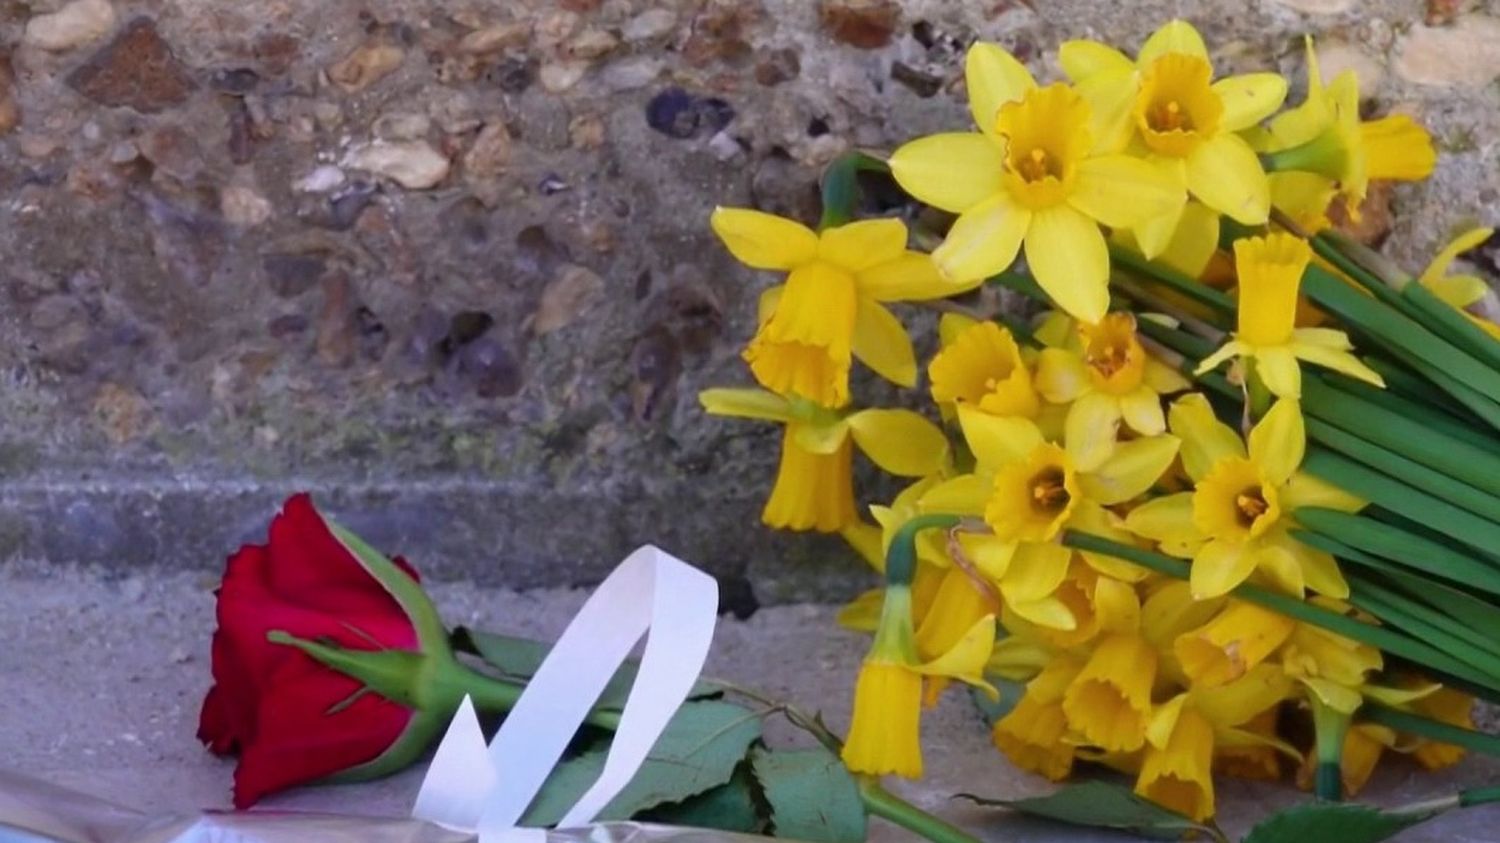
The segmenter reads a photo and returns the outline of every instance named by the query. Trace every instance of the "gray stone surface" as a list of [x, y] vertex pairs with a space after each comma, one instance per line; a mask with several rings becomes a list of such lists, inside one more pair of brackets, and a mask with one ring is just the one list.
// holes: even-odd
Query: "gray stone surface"
[[[228, 808], [231, 762], [212, 758], [194, 740], [198, 705], [209, 683], [208, 646], [213, 625], [213, 575], [160, 571], [124, 576], [68, 567], [0, 565], [0, 725], [0, 765], [138, 809], [166, 813]], [[786, 605], [764, 609], [745, 621], [723, 620], [706, 672], [825, 713], [833, 729], [846, 728], [850, 688], [865, 641], [833, 624], [833, 607]], [[1044, 793], [1048, 783], [1015, 770], [992, 747], [981, 719], [962, 694], [951, 693], [923, 720], [927, 779], [900, 787], [910, 799], [996, 841], [1063, 841], [1103, 843], [1127, 837], [1069, 832], [1041, 824], [990, 814], [948, 799], [955, 792], [1011, 797]], [[428, 583], [448, 621], [549, 639], [558, 634], [586, 596], [582, 590], [553, 589], [521, 593], [460, 583]], [[303, 789], [266, 801], [265, 808], [399, 816], [408, 812], [421, 776], [415, 771], [369, 785]], [[1500, 764], [1477, 758], [1438, 774], [1423, 773], [1401, 759], [1387, 759], [1363, 798], [1393, 805], [1443, 795], [1457, 788], [1496, 782]], [[1220, 821], [1233, 835], [1267, 811], [1306, 797], [1287, 784], [1273, 786], [1220, 780]], [[1397, 843], [1493, 843], [1500, 809], [1493, 806], [1449, 815], [1396, 837]], [[769, 740], [780, 746], [806, 738], [769, 720]], [[877, 821], [870, 839], [895, 842], [912, 838]]]
[[[1413, 110], [1433, 127], [1445, 156], [1431, 184], [1395, 191], [1389, 252], [1415, 266], [1460, 222], [1496, 220], [1500, 123], [1492, 45], [1498, 4], [1431, 0], [1261, 0], [1257, 3], [883, 0], [273, 0], [25, 0], [0, 4], [0, 492], [0, 554], [129, 567], [160, 559], [207, 570], [289, 488], [312, 486], [369, 521], [376, 537], [488, 583], [568, 585], [598, 576], [598, 563], [655, 536], [772, 602], [849, 594], [830, 562], [838, 543], [771, 536], [752, 526], [775, 462], [774, 430], [703, 418], [692, 398], [699, 387], [747, 380], [738, 358], [764, 278], [735, 266], [706, 231], [714, 203], [750, 204], [809, 218], [818, 166], [852, 143], [878, 148], [962, 121], [961, 48], [976, 37], [999, 40], [1047, 75], [1060, 39], [1087, 34], [1131, 47], [1173, 13], [1200, 24], [1226, 70], [1273, 67], [1301, 76], [1300, 34], [1318, 34], [1336, 65], [1362, 68], [1372, 111]], [[657, 101], [657, 131], [646, 122], [648, 103], [672, 87], [685, 92]]]

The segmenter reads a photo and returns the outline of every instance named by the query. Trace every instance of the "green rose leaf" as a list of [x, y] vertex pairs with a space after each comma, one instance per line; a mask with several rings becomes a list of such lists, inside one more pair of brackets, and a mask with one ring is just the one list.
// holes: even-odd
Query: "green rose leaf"
[[640, 819], [654, 823], [746, 833], [760, 833], [765, 829], [766, 819], [753, 791], [754, 779], [747, 763], [740, 763], [729, 782], [679, 802], [659, 806], [643, 813]]
[[[627, 786], [598, 816], [600, 821], [629, 819], [637, 813], [668, 803], [679, 802], [728, 782], [752, 745], [761, 736], [761, 715], [743, 707], [719, 701], [686, 702], [675, 714], [645, 762]], [[525, 825], [554, 825], [593, 783], [602, 771], [609, 743], [605, 741], [556, 768], [523, 818]]]
[[1182, 839], [1190, 834], [1205, 834], [1216, 840], [1224, 840], [1223, 835], [1215, 828], [1198, 823], [1140, 797], [1124, 787], [1102, 782], [1092, 781], [1063, 787], [1048, 796], [1014, 800], [988, 799], [966, 794], [958, 795], [982, 805], [1003, 807], [1026, 814], [1081, 826], [1118, 829], [1154, 839], [1173, 840]]
[[1409, 827], [1420, 823], [1442, 812], [1440, 808], [1423, 811], [1383, 811], [1369, 806], [1352, 803], [1334, 803], [1319, 802], [1297, 805], [1278, 812], [1256, 825], [1242, 843], [1303, 843], [1308, 840], [1323, 843], [1375, 843], [1386, 839]]
[[[460, 626], [453, 631], [451, 638], [452, 646], [456, 651], [477, 656], [500, 672], [506, 679], [530, 680], [550, 650], [552, 645], [529, 639], [480, 631]], [[637, 675], [640, 662], [630, 658], [611, 678], [597, 704], [597, 708], [622, 709]], [[700, 680], [691, 691], [689, 699], [694, 700], [718, 696], [722, 691], [710, 681]]]
[[818, 843], [859, 843], [865, 839], [867, 818], [856, 783], [841, 761], [825, 749], [786, 751], [754, 750], [751, 755], [752, 768], [771, 811], [771, 820], [776, 836]]

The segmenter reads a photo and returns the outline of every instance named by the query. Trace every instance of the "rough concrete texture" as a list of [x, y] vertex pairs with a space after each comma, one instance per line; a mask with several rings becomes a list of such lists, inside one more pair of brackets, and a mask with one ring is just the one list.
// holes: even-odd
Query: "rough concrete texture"
[[[184, 573], [106, 578], [95, 571], [0, 565], [0, 765], [142, 810], [165, 813], [227, 808], [232, 764], [209, 756], [194, 739], [198, 706], [209, 683], [208, 647], [213, 624], [213, 576]], [[866, 640], [833, 624], [833, 608], [805, 605], [766, 607], [747, 621], [722, 621], [706, 672], [825, 713], [832, 728], [842, 731], [848, 724], [849, 691]], [[1055, 826], [999, 816], [948, 799], [956, 792], [1015, 797], [1046, 792], [1047, 782], [1014, 769], [992, 748], [980, 716], [961, 693], [951, 693], [923, 721], [927, 780], [902, 788], [912, 800], [996, 841], [1051, 840], [1102, 843], [1127, 837], [1060, 830]], [[547, 639], [557, 636], [587, 595], [581, 590], [553, 589], [525, 593], [442, 583], [429, 585], [448, 622]], [[302, 789], [265, 802], [264, 808], [400, 816], [408, 812], [421, 776], [415, 771], [371, 785]], [[1496, 781], [1500, 762], [1473, 758], [1454, 769], [1431, 775], [1400, 758], [1388, 759], [1362, 798], [1393, 805], [1442, 795], [1457, 788]], [[1287, 784], [1269, 785], [1220, 780], [1220, 821], [1233, 836], [1268, 811], [1306, 797]], [[1446, 816], [1394, 838], [1400, 843], [1492, 843], [1500, 809], [1492, 806]], [[769, 720], [769, 739], [778, 746], [806, 737]], [[877, 822], [871, 840], [906, 841], [910, 835]]]
[[914, 134], [963, 125], [962, 48], [976, 38], [995, 39], [1050, 75], [1061, 38], [1092, 35], [1130, 47], [1174, 13], [1200, 25], [1226, 71], [1275, 67], [1301, 78], [1301, 34], [1320, 37], [1329, 70], [1359, 68], [1372, 112], [1412, 110], [1431, 126], [1445, 155], [1431, 184], [1394, 192], [1389, 252], [1415, 266], [1458, 224], [1497, 216], [1497, 4], [1452, 0], [1260, 0], [1256, 3], [882, 0], [272, 0], [14, 0], [0, 4], [0, 256], [0, 555], [128, 566], [161, 559], [209, 568], [289, 489], [313, 486], [362, 519], [375, 540], [495, 585], [564, 585], [596, 578], [606, 561], [646, 538], [668, 543], [768, 602], [849, 594], [836, 542], [773, 536], [752, 526], [776, 460], [773, 429], [704, 418], [692, 398], [700, 387], [748, 380], [736, 352], [750, 332], [754, 300], [770, 279], [737, 267], [707, 233], [706, 216], [715, 203], [748, 204], [810, 219], [819, 167], [851, 143], [884, 149]]

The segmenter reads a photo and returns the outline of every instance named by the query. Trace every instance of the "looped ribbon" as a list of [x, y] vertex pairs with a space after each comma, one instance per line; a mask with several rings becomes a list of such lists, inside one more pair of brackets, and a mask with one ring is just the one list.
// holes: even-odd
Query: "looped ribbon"
[[415, 802], [413, 817], [478, 836], [478, 843], [543, 843], [546, 831], [518, 825], [607, 684], [643, 636], [647, 637], [636, 679], [631, 688], [600, 776], [558, 823], [559, 829], [588, 825], [630, 781], [698, 679], [706, 659], [717, 618], [718, 588], [713, 577], [649, 544], [628, 555], [596, 589], [560, 637], [487, 747], [472, 701], [466, 696], [438, 747]]

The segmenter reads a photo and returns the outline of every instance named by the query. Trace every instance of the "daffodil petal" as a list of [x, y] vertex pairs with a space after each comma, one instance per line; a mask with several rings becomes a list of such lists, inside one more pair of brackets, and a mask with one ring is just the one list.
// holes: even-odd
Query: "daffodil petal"
[[1080, 485], [1091, 500], [1106, 506], [1110, 506], [1128, 501], [1146, 492], [1162, 475], [1171, 464], [1179, 451], [1180, 441], [1175, 435], [1160, 435], [1116, 443], [1111, 456], [1095, 470], [1079, 476]]
[[1349, 586], [1333, 556], [1327, 553], [1291, 540], [1289, 544], [1289, 550], [1296, 559], [1303, 574], [1304, 582], [1308, 588], [1326, 597], [1340, 600], [1348, 598], [1350, 593]]
[[1059, 46], [1058, 61], [1065, 74], [1076, 83], [1101, 73], [1114, 72], [1134, 73], [1135, 66], [1124, 53], [1103, 43], [1085, 39], [1073, 39], [1064, 42]]
[[960, 423], [965, 439], [981, 466], [994, 468], [1022, 460], [1031, 454], [1043, 441], [1040, 431], [1031, 420], [1021, 417], [999, 417], [988, 414], [967, 405], [960, 405], [958, 410]]
[[788, 270], [809, 262], [816, 257], [818, 248], [818, 235], [808, 228], [794, 221], [752, 209], [717, 207], [710, 217], [711, 227], [736, 259], [752, 268], [774, 270]]
[[1187, 162], [1188, 189], [1199, 201], [1245, 225], [1261, 225], [1267, 221], [1270, 207], [1270, 192], [1267, 177], [1255, 153], [1244, 140], [1231, 133], [1220, 133], [1202, 144], [1189, 155]]
[[1025, 603], [1040, 600], [1053, 594], [1066, 578], [1068, 566], [1072, 555], [1071, 549], [1051, 542], [1042, 543], [1026, 542], [1018, 546], [1000, 583], [1001, 592], [1008, 601]]
[[853, 631], [871, 633], [877, 629], [884, 602], [884, 588], [867, 590], [842, 607], [836, 615], [836, 621], [840, 626]]
[[1212, 89], [1219, 97], [1224, 107], [1220, 122], [1224, 130], [1237, 132], [1258, 124], [1276, 111], [1284, 103], [1288, 89], [1287, 80], [1279, 74], [1264, 72], [1229, 77], [1213, 83]]
[[997, 130], [997, 121], [1000, 108], [1008, 102], [1022, 99], [1036, 84], [1028, 69], [1010, 53], [997, 44], [982, 42], [973, 45], [968, 51], [965, 62], [965, 78], [969, 96], [971, 112], [977, 128], [982, 132], [993, 135]]
[[803, 450], [813, 454], [828, 455], [835, 453], [844, 443], [849, 433], [848, 424], [843, 420], [830, 424], [799, 424], [794, 426], [794, 437], [796, 445]]
[[1382, 377], [1359, 360], [1350, 353], [1303, 341], [1295, 341], [1288, 350], [1288, 354], [1322, 367], [1330, 369], [1377, 386], [1384, 387], [1385, 383]]
[[1189, 540], [1198, 536], [1198, 531], [1193, 521], [1192, 491], [1168, 495], [1150, 500], [1132, 509], [1125, 519], [1126, 528], [1137, 535], [1162, 543], [1181, 543], [1184, 539]]
[[1117, 152], [1126, 147], [1134, 133], [1133, 109], [1138, 89], [1137, 74], [1133, 67], [1128, 65], [1122, 70], [1112, 70], [1099, 73], [1077, 82], [1075, 86], [1079, 94], [1090, 105], [1090, 129], [1094, 139], [1093, 149], [1103, 152]]
[[943, 467], [948, 448], [947, 438], [933, 423], [918, 413], [902, 409], [866, 409], [850, 415], [846, 420], [856, 444], [874, 463], [887, 472], [898, 476], [921, 477], [936, 473]]
[[1477, 227], [1465, 231], [1446, 244], [1430, 262], [1418, 280], [1425, 286], [1429, 286], [1442, 277], [1455, 259], [1461, 254], [1477, 247], [1490, 238], [1494, 231], [1491, 227]]
[[1245, 355], [1249, 350], [1248, 346], [1240, 341], [1232, 340], [1202, 360], [1196, 369], [1195, 374], [1201, 375], [1213, 370], [1226, 361], [1232, 358]]
[[900, 321], [885, 307], [872, 299], [862, 296], [858, 299], [858, 308], [851, 348], [853, 355], [882, 377], [900, 386], [910, 387], [915, 385], [917, 376], [916, 359], [911, 341]]
[[1472, 275], [1452, 275], [1423, 282], [1424, 286], [1440, 299], [1451, 306], [1462, 309], [1471, 305], [1483, 298], [1491, 287], [1483, 280]]
[[929, 254], [915, 251], [907, 251], [895, 258], [859, 271], [856, 275], [856, 284], [861, 294], [879, 302], [904, 301], [920, 301], [943, 298], [967, 292], [983, 280], [978, 279], [966, 284], [957, 284], [942, 275]]
[[786, 284], [778, 284], [766, 289], [758, 298], [757, 305], [757, 326], [763, 326], [774, 315], [776, 308], [785, 292]]
[[1069, 409], [1065, 424], [1065, 446], [1078, 471], [1087, 472], [1095, 470], [1109, 458], [1114, 449], [1122, 414], [1119, 400], [1113, 396], [1095, 391], [1079, 396]]
[[1261, 576], [1267, 580], [1277, 589], [1287, 594], [1301, 598], [1305, 595], [1306, 583], [1305, 574], [1296, 557], [1286, 548], [1274, 545], [1269, 545], [1257, 548], [1251, 552], [1255, 557], [1255, 565]]
[[1099, 322], [1107, 312], [1109, 301], [1107, 285], [1110, 265], [1106, 242], [1095, 220], [1069, 206], [1059, 205], [1035, 213], [1025, 235], [1027, 261], [1039, 285], [1060, 308], [1076, 318], [1092, 324]]
[[991, 534], [959, 533], [960, 546], [979, 572], [990, 579], [998, 581], [1008, 570], [1018, 544], [1013, 542], [1007, 542]]
[[907, 251], [907, 226], [900, 219], [883, 218], [857, 221], [826, 229], [820, 235], [818, 258], [853, 272], [857, 272], [901, 258]]
[[1249, 458], [1258, 465], [1272, 485], [1280, 487], [1290, 479], [1301, 463], [1305, 452], [1306, 440], [1305, 424], [1298, 400], [1279, 399], [1252, 429], [1248, 438]]
[[1293, 348], [1288, 346], [1258, 348], [1254, 355], [1256, 373], [1271, 392], [1281, 398], [1300, 399], [1301, 373]]
[[991, 491], [991, 483], [978, 475], [966, 474], [942, 482], [925, 492], [920, 499], [918, 507], [922, 512], [961, 515], [979, 515], [983, 513]]
[[1166, 431], [1165, 415], [1159, 395], [1149, 386], [1142, 386], [1120, 398], [1120, 405], [1124, 422], [1132, 431], [1145, 436], [1156, 436]]
[[1184, 201], [1182, 204], [1167, 213], [1160, 215], [1134, 227], [1131, 232], [1142, 255], [1150, 259], [1157, 259], [1164, 253], [1174, 239], [1188, 205], [1199, 205], [1200, 203]]
[[1037, 626], [1062, 631], [1073, 631], [1077, 626], [1077, 620], [1064, 602], [1052, 596], [1040, 600], [1020, 603], [1008, 602], [1007, 608], [1023, 619]]
[[1180, 455], [1185, 469], [1191, 478], [1196, 481], [1207, 475], [1218, 461], [1226, 458], [1246, 456], [1245, 447], [1238, 434], [1218, 419], [1205, 396], [1194, 392], [1175, 401], [1169, 412], [1169, 429], [1181, 439]]
[[999, 694], [983, 677], [983, 671], [992, 651], [995, 639], [996, 621], [994, 615], [987, 615], [978, 621], [947, 651], [931, 661], [911, 667], [917, 672], [930, 676], [946, 677], [960, 680], [985, 690], [995, 698]]
[[994, 137], [974, 132], [943, 133], [922, 137], [902, 145], [890, 157], [888, 162], [893, 176], [904, 190], [922, 202], [953, 213], [963, 213], [1001, 192], [1004, 149]]
[[1363, 697], [1358, 691], [1327, 679], [1303, 677], [1299, 679], [1322, 703], [1339, 712], [1352, 715], [1363, 702]]
[[1137, 57], [1137, 65], [1143, 69], [1161, 56], [1168, 53], [1179, 53], [1197, 57], [1208, 61], [1210, 57], [1202, 37], [1190, 23], [1180, 19], [1174, 19], [1157, 29], [1140, 48]]
[[1365, 501], [1331, 484], [1310, 475], [1300, 472], [1293, 475], [1279, 493], [1282, 505], [1285, 511], [1293, 511], [1302, 507], [1313, 507], [1328, 508], [1350, 513], [1357, 512], [1367, 506]]
[[1126, 155], [1100, 155], [1085, 159], [1077, 166], [1075, 187], [1068, 197], [1069, 204], [1090, 217], [1113, 228], [1128, 228], [1178, 210], [1186, 199], [1182, 186], [1169, 172], [1144, 160]]
[[1047, 348], [1042, 350], [1038, 356], [1034, 382], [1037, 389], [1047, 401], [1060, 404], [1070, 402], [1079, 397], [1089, 385], [1088, 369], [1078, 354], [1058, 348]]
[[880, 527], [860, 521], [846, 526], [840, 530], [840, 535], [875, 571], [883, 573], [885, 551], [883, 543], [883, 531]]
[[705, 411], [713, 415], [764, 420], [785, 423], [792, 419], [789, 403], [786, 399], [767, 390], [750, 388], [712, 388], [701, 391], [698, 396], [701, 405]]
[[933, 253], [934, 260], [945, 277], [959, 283], [987, 278], [1004, 270], [1013, 263], [1034, 216], [1031, 211], [1014, 203], [1007, 194], [999, 193], [961, 213], [942, 243]]
[[1256, 566], [1256, 555], [1243, 543], [1214, 540], [1205, 545], [1195, 556], [1191, 567], [1190, 584], [1193, 597], [1199, 600], [1224, 595], [1247, 579]]
[[[1125, 520], [1093, 500], [1079, 500], [1073, 515], [1068, 522], [1068, 527], [1119, 543], [1130, 545], [1134, 543], [1134, 535], [1125, 528]], [[1107, 581], [1116, 581], [1120, 583], [1134, 583], [1143, 579], [1151, 573], [1144, 568], [1117, 557], [1090, 551], [1080, 551], [1086, 563], [1097, 572], [1104, 575], [1095, 586], [1096, 601], [1099, 594], [1098, 590]]]

